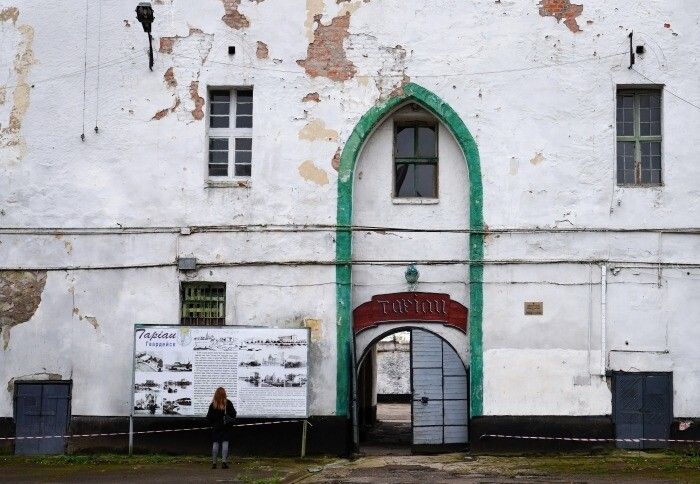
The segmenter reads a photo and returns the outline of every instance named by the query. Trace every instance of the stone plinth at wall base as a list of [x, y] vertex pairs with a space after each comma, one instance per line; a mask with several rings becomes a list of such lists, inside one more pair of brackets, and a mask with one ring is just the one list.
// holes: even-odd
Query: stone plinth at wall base
[[[298, 422], [256, 426], [238, 427], [233, 430], [230, 451], [232, 455], [300, 456], [302, 423]], [[134, 453], [160, 453], [176, 455], [211, 455], [211, 429], [193, 431], [135, 434], [134, 439]], [[351, 426], [348, 417], [315, 416], [308, 419], [310, 425], [307, 431], [307, 455], [349, 455], [351, 451]], [[78, 454], [108, 452], [113, 453], [128, 453], [128, 435], [69, 438], [66, 453]], [[129, 432], [129, 417], [72, 416], [70, 424], [70, 435], [100, 433]], [[140, 431], [204, 427], [209, 425], [205, 418], [183, 417], [140, 417], [134, 419], [134, 431]], [[10, 418], [0, 418], [0, 436], [15, 436], [14, 420]], [[0, 453], [14, 453], [14, 446], [12, 441], [0, 441]], [[238, 423], [266, 422], [285, 419], [239, 419]]]
[[693, 443], [677, 442], [670, 442], [670, 449], [685, 451], [683, 450], [692, 450], [696, 451], [700, 450], [700, 418], [679, 418], [674, 420], [671, 426], [670, 439], [675, 440], [693, 440], [697, 441]]
[[479, 438], [485, 434], [499, 434], [521, 436], [604, 438], [609, 439], [614, 438], [614, 426], [610, 416], [483, 416], [470, 419], [470, 451], [477, 453], [507, 453], [592, 451], [615, 448], [614, 442], [593, 442], [554, 440], [536, 440], [493, 438]]
[[[11, 437], [15, 435], [15, 428], [14, 419], [9, 417], [0, 418], [0, 437]], [[0, 455], [7, 454], [14, 454], [14, 445], [13, 441], [9, 440], [0, 440]]]

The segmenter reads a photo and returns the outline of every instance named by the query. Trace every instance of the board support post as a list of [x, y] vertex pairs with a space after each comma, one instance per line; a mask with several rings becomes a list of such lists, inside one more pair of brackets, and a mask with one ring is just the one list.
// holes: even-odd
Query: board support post
[[131, 456], [133, 455], [133, 441], [134, 431], [133, 426], [134, 424], [133, 413], [131, 413], [129, 419], [129, 436], [128, 451], [128, 455]]
[[303, 420], [302, 425], [302, 430], [301, 451], [301, 458], [304, 458], [306, 454], [307, 434], [308, 422], [307, 420]]

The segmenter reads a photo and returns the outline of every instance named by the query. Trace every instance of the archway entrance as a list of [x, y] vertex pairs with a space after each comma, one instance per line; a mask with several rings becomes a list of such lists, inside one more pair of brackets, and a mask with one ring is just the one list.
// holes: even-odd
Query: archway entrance
[[366, 452], [401, 452], [443, 451], [453, 448], [463, 448], [468, 442], [469, 402], [467, 318], [467, 308], [443, 294], [410, 292], [379, 295], [354, 309], [353, 323], [356, 360], [355, 365], [356, 379], [354, 405], [356, 446]]
[[449, 104], [434, 93], [414, 83], [408, 83], [403, 88], [402, 92], [371, 108], [358, 122], [342, 150], [338, 172], [337, 222], [336, 239], [336, 274], [337, 354], [336, 415], [343, 416], [348, 415], [350, 396], [354, 396], [350, 375], [356, 375], [352, 370], [356, 362], [352, 355], [352, 332], [353, 284], [353, 230], [347, 229], [353, 225], [353, 215], [355, 208], [353, 198], [357, 161], [366, 143], [388, 116], [406, 103], [415, 103], [436, 117], [452, 135], [462, 154], [468, 173], [468, 187], [463, 187], [468, 193], [468, 210], [460, 215], [460, 219], [466, 222], [468, 230], [468, 298], [464, 299], [470, 308], [469, 352], [470, 386], [470, 412], [474, 417], [482, 414], [483, 361], [482, 346], [482, 327], [483, 291], [482, 284], [484, 243], [483, 200], [480, 161], [477, 145], [466, 126]]

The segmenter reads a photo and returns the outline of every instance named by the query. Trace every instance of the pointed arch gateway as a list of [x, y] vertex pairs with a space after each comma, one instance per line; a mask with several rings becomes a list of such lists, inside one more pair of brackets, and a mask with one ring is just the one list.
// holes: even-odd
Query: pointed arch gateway
[[470, 234], [469, 241], [469, 257], [470, 263], [468, 276], [470, 293], [469, 323], [470, 333], [470, 413], [472, 417], [483, 415], [483, 373], [482, 328], [483, 290], [482, 284], [483, 265], [479, 262], [483, 261], [483, 202], [480, 160], [477, 145], [467, 127], [451, 106], [434, 93], [414, 83], [408, 83], [403, 88], [403, 92], [373, 107], [363, 115], [353, 130], [342, 151], [338, 173], [336, 248], [337, 375], [336, 416], [347, 416], [350, 393], [350, 380], [353, 366], [352, 357], [352, 288], [351, 284], [353, 183], [355, 165], [364, 144], [384, 118], [400, 105], [410, 101], [418, 104], [430, 112], [449, 129], [463, 152], [469, 176], [469, 213], [464, 215], [469, 219]]

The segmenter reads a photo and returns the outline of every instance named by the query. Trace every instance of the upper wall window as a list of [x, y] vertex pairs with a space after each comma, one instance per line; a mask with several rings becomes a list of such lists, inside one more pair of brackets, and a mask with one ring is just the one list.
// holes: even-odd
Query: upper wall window
[[253, 88], [238, 88], [236, 89], [213, 89], [209, 91], [208, 163], [208, 177], [218, 178], [251, 177], [252, 149], [253, 105]]
[[618, 89], [617, 94], [617, 181], [618, 185], [650, 185], [657, 186], [662, 184], [661, 164], [662, 160], [661, 101], [661, 89]]
[[401, 198], [437, 198], [438, 188], [438, 128], [436, 124], [422, 122], [396, 122], [394, 128], [394, 197]]
[[225, 312], [226, 288], [225, 283], [209, 282], [183, 282], [181, 286], [181, 324], [186, 325], [193, 325], [212, 326], [225, 324]]

